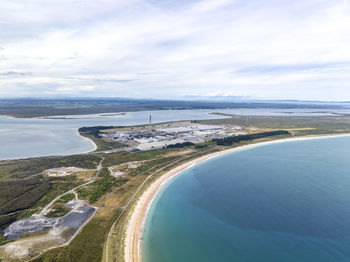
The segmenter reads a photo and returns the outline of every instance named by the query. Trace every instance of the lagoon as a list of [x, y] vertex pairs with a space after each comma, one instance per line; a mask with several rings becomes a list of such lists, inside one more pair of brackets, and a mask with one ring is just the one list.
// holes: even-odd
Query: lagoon
[[78, 128], [85, 126], [111, 125], [116, 126], [125, 126], [147, 124], [151, 113], [153, 123], [183, 120], [191, 120], [214, 119], [225, 118], [225, 116], [214, 115], [209, 113], [215, 112], [248, 116], [329, 116], [350, 113], [350, 109], [305, 109], [301, 108], [295, 109], [273, 109], [265, 108], [243, 109], [217, 109], [175, 110], [141, 111], [137, 112], [96, 114], [67, 116], [57, 116], [46, 118], [15, 118], [4, 116], [0, 116], [0, 160], [35, 157], [57, 155], [66, 155], [77, 154], [94, 150], [95, 146], [90, 140], [80, 136], [78, 133]]
[[95, 149], [94, 143], [88, 139], [79, 135], [78, 128], [85, 126], [125, 126], [147, 124], [149, 120], [149, 115], [152, 114], [152, 122], [157, 123], [162, 122], [184, 120], [217, 119], [226, 117], [215, 115], [211, 115], [208, 110], [164, 110], [162, 111], [149, 111], [131, 112], [123, 114], [100, 114], [69, 116], [57, 116], [49, 118], [15, 118], [4, 116], [0, 116], [0, 160], [35, 157], [58, 155], [69, 155], [82, 153], [91, 151]]

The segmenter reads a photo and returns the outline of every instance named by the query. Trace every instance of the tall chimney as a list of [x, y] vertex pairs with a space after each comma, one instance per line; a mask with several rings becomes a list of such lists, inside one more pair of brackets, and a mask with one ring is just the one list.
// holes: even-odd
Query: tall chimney
[[150, 114], [149, 116], [149, 129], [151, 132], [152, 128], [152, 118]]

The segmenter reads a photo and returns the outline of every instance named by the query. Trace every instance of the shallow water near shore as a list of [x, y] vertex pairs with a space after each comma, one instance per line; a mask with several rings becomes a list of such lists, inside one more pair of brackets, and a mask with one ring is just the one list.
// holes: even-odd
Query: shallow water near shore
[[350, 261], [350, 136], [299, 141], [291, 141], [260, 146], [240, 151], [209, 160], [183, 172], [162, 189], [151, 206], [146, 222], [143, 238], [142, 253], [144, 262], [212, 261], [283, 262], [317, 262]]

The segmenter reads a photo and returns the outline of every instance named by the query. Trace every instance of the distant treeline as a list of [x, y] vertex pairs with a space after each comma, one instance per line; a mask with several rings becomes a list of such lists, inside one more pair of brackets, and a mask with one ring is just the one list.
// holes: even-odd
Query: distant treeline
[[343, 105], [328, 103], [320, 103], [293, 101], [277, 101], [273, 102], [261, 101], [199, 101], [177, 100], [159, 100], [143, 99], [101, 98], [87, 99], [77, 98], [71, 99], [67, 98], [57, 99], [35, 99], [31, 98], [13, 99], [0, 99], [0, 115], [9, 115], [17, 117], [34, 117], [60, 115], [77, 115], [86, 114], [109, 113], [158, 110], [167, 110], [171, 109], [175, 110], [196, 109], [215, 109], [238, 108], [277, 108], [281, 109], [294, 108], [316, 108], [320, 109], [331, 108], [338, 108]]
[[274, 131], [258, 133], [254, 134], [245, 135], [233, 136], [220, 139], [214, 139], [211, 141], [217, 144], [217, 145], [224, 146], [229, 146], [233, 144], [234, 143], [238, 143], [242, 141], [252, 140], [255, 139], [273, 136], [280, 135], [290, 135], [289, 131], [279, 130], [278, 131]]
[[165, 148], [182, 148], [192, 146], [195, 144], [191, 142], [185, 142], [183, 143], [179, 143], [167, 145]]
[[101, 130], [111, 129], [115, 127], [111, 126], [95, 126], [93, 127], [82, 127], [78, 130], [80, 134], [84, 134], [93, 136], [97, 138], [99, 138], [100, 129]]

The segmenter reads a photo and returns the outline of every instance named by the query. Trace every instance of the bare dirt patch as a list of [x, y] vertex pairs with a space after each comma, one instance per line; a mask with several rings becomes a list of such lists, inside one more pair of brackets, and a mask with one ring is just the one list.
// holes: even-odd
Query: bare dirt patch
[[116, 177], [117, 178], [122, 178], [126, 177], [129, 173], [141, 166], [144, 162], [149, 161], [150, 160], [145, 160], [147, 161], [135, 161], [124, 163], [114, 166], [109, 167], [108, 169], [110, 170], [112, 176]]
[[59, 168], [55, 168], [46, 170], [44, 173], [45, 174], [50, 177], [62, 177], [71, 175], [75, 173], [83, 171], [87, 171], [86, 169], [74, 167], [61, 167]]

